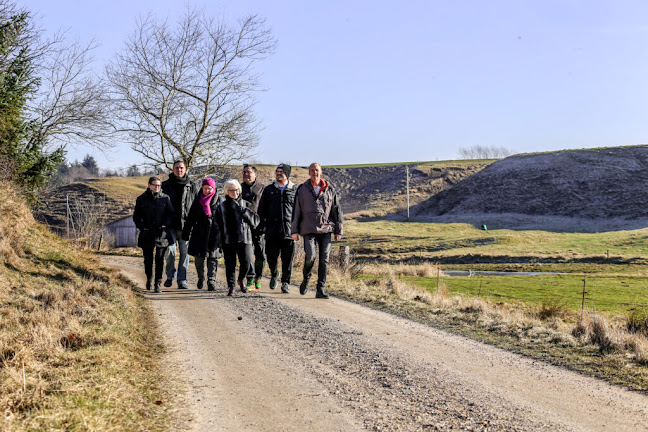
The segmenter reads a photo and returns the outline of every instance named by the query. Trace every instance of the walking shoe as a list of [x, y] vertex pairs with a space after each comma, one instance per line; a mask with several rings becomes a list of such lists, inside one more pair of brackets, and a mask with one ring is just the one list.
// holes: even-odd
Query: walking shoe
[[276, 288], [277, 282], [277, 277], [275, 276], [271, 276], [269, 284], [269, 288], [272, 290], [274, 290]]
[[209, 291], [215, 291], [215, 284], [213, 282], [209, 282], [209, 280], [207, 284], [208, 290]]
[[151, 277], [148, 277], [147, 279], [146, 286], [146, 290], [151, 290], [153, 287], [153, 281]]
[[301, 295], [305, 295], [308, 289], [307, 284], [308, 284], [308, 280], [306, 279], [304, 279], [300, 285], [300, 293]]
[[234, 288], [235, 287], [229, 287], [228, 293], [227, 296], [233, 296]]
[[204, 284], [204, 280], [203, 279], [199, 279], [197, 283], [197, 289], [203, 289]]
[[178, 282], [178, 289], [188, 289], [188, 286], [187, 281], [180, 281], [182, 282]]
[[248, 281], [247, 280], [247, 285], [246, 287], [248, 291], [254, 290], [255, 288], [254, 281], [252, 280]]
[[161, 292], [161, 279], [157, 279], [155, 282], [154, 292], [159, 293]]
[[166, 279], [165, 283], [164, 281], [164, 286], [167, 287], [167, 288], [172, 286], [172, 279]]
[[248, 291], [243, 280], [238, 280], [238, 282], [241, 292], [245, 293], [249, 292]]
[[256, 290], [260, 290], [261, 286], [261, 281], [259, 279], [255, 279], [254, 282], [255, 291]]
[[323, 288], [319, 287], [318, 286], [316, 293], [316, 298], [328, 299], [329, 297], [327, 293], [325, 292]]
[[289, 283], [285, 282], [283, 282], [281, 286], [281, 291], [284, 293], [289, 293]]

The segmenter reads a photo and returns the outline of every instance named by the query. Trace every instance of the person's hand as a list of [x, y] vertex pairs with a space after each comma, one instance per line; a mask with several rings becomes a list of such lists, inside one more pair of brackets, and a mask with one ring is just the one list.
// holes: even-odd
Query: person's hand
[[299, 234], [295, 233], [296, 234], [292, 234], [291, 236], [294, 241], [298, 241], [299, 239]]
[[334, 234], [334, 240], [336, 241], [340, 241], [342, 237], [342, 235], [340, 234]]

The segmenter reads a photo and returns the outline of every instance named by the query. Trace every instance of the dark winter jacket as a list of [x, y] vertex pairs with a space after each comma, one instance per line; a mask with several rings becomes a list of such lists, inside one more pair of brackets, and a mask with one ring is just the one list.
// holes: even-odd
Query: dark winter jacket
[[187, 217], [182, 233], [183, 240], [189, 241], [188, 250], [188, 255], [215, 258], [221, 257], [220, 244], [220, 231], [216, 219], [216, 211], [221, 199], [216, 192], [210, 202], [212, 217], [206, 215], [200, 203], [201, 191], [194, 201]]
[[257, 180], [251, 185], [249, 185], [244, 182], [241, 183], [241, 198], [246, 201], [248, 201], [251, 205], [252, 210], [256, 213], [258, 213], [259, 200], [260, 200], [264, 187], [261, 182]]
[[173, 229], [182, 231], [193, 202], [197, 195], [200, 189], [191, 179], [187, 173], [181, 178], [176, 177], [175, 174], [171, 173], [168, 180], [162, 182], [161, 190], [170, 197], [172, 205], [176, 211], [173, 223]]
[[[240, 197], [234, 201], [226, 195], [224, 200], [219, 203], [216, 210], [216, 217], [220, 232], [221, 247], [224, 244], [234, 244], [241, 243], [252, 244], [252, 229], [258, 225], [259, 220], [258, 216], [252, 209], [252, 205]], [[235, 221], [231, 225], [229, 221]], [[235, 227], [233, 230], [232, 225]]]
[[[249, 202], [253, 211], [258, 214], [258, 209], [259, 203], [264, 187], [260, 181], [256, 180], [252, 185], [248, 185], [247, 183], [243, 182], [241, 184], [241, 198], [244, 200]], [[260, 234], [256, 228], [252, 228], [252, 234], [257, 238]]]
[[275, 180], [275, 182], [265, 187], [262, 194], [259, 202], [258, 213], [260, 220], [259, 225], [257, 228], [258, 232], [266, 235], [266, 238], [275, 239], [291, 239], [291, 225], [297, 189], [296, 185], [290, 181], [288, 183], [283, 191], [279, 187]]
[[134, 222], [139, 231], [138, 242], [138, 246], [143, 248], [158, 247], [167, 247], [170, 243], [174, 243], [175, 239], [172, 227], [174, 212], [170, 199], [166, 194], [162, 193], [153, 194], [151, 190], [147, 189], [144, 193], [137, 198], [133, 215]]
[[300, 235], [311, 234], [331, 233], [343, 235], [343, 215], [341, 207], [339, 203], [336, 191], [330, 183], [326, 183], [319, 195], [316, 196], [311, 180], [309, 179], [299, 186], [297, 190], [291, 228], [291, 233]]

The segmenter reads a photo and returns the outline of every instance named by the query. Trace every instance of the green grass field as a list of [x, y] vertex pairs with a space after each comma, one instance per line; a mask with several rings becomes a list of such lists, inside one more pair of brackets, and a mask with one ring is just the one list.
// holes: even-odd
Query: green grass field
[[[648, 229], [599, 233], [563, 233], [543, 231], [491, 230], [485, 231], [468, 224], [411, 223], [374, 220], [370, 221], [349, 221], [345, 223], [346, 237], [345, 241], [355, 252], [357, 259], [382, 262], [387, 264], [429, 262], [437, 263], [442, 270], [480, 270], [503, 271], [559, 272], [567, 274], [524, 276], [494, 276], [442, 277], [442, 281], [450, 292], [486, 297], [496, 302], [514, 303], [519, 302], [532, 305], [558, 305], [571, 310], [580, 310], [585, 278], [585, 308], [614, 315], [623, 314], [633, 309], [648, 310], [648, 261], [644, 254], [648, 249]], [[402, 276], [402, 279], [433, 292], [437, 286], [437, 277]]]

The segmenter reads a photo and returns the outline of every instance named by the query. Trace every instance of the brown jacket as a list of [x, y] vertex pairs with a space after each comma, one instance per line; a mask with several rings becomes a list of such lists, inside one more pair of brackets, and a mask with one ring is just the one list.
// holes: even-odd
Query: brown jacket
[[335, 189], [328, 183], [323, 180], [324, 185], [318, 196], [316, 196], [311, 180], [309, 179], [299, 186], [297, 190], [291, 226], [291, 235], [296, 233], [301, 235], [310, 234], [332, 233], [342, 235], [343, 233], [343, 213]]

